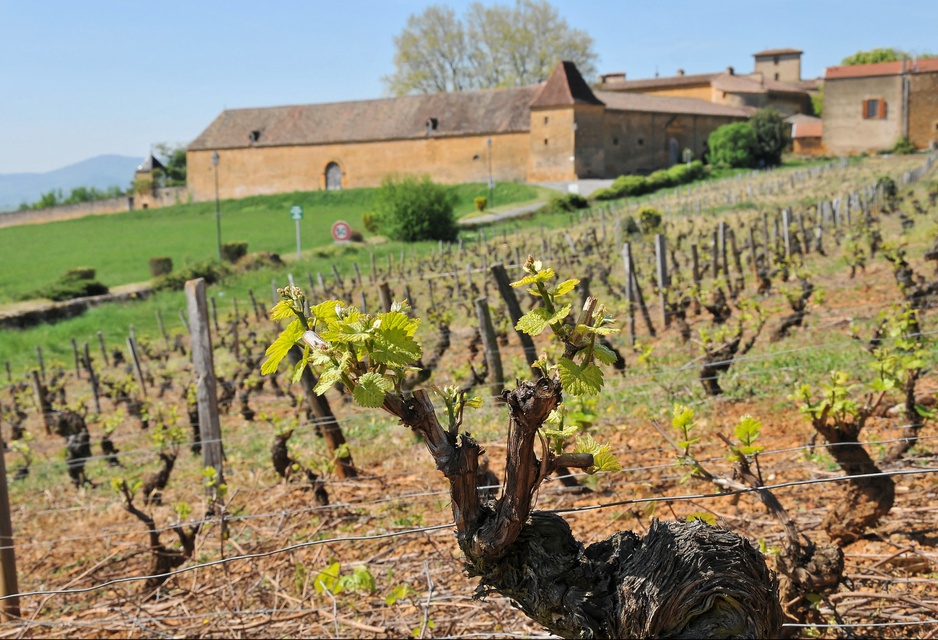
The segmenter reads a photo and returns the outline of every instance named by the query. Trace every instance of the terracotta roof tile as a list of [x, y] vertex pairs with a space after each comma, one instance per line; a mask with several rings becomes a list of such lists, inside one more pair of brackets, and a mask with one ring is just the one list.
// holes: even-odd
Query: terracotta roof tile
[[[431, 136], [479, 135], [530, 131], [529, 105], [539, 86], [521, 88], [444, 93], [348, 102], [225, 110], [188, 147], [194, 150], [374, 141], [427, 138], [427, 123], [430, 118], [436, 118], [437, 126]], [[249, 137], [255, 130], [259, 135], [253, 143]]]
[[914, 61], [910, 60], [867, 64], [838, 66], [828, 67], [825, 76], [825, 80], [849, 78], [889, 76], [900, 74], [904, 69], [912, 73], [925, 73], [938, 71], [938, 58], [926, 58]]
[[630, 80], [614, 80], [598, 86], [603, 90], [629, 91], [636, 90], [672, 86], [681, 86], [710, 83], [720, 73], [705, 73], [703, 74], [683, 75], [644, 79]]
[[541, 86], [538, 92], [529, 106], [533, 107], [564, 106], [582, 104], [603, 105], [601, 101], [597, 99], [575, 66], [572, 62], [562, 61], [555, 66], [545, 84]]
[[793, 124], [792, 131], [792, 137], [797, 139], [815, 137], [819, 138], [822, 137], [823, 131], [823, 121], [820, 119], [815, 119], [816, 121], [800, 121]]
[[711, 102], [694, 98], [670, 97], [649, 95], [638, 93], [611, 91], [597, 91], [595, 95], [605, 103], [607, 109], [621, 111], [658, 112], [665, 113], [697, 115], [712, 115], [745, 118], [750, 116], [757, 110], [753, 108], [740, 108]]

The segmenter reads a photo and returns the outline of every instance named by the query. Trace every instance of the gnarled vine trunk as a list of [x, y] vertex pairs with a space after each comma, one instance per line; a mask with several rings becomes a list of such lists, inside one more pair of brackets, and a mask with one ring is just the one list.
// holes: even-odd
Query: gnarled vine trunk
[[592, 456], [569, 454], [539, 460], [534, 450], [541, 424], [560, 401], [560, 383], [543, 377], [535, 383], [525, 382], [503, 396], [511, 414], [504, 495], [495, 502], [482, 505], [477, 488], [480, 447], [469, 435], [442, 429], [426, 392], [421, 389], [408, 398], [388, 393], [383, 408], [422, 435], [440, 471], [449, 479], [458, 543], [467, 561], [470, 574], [481, 578], [477, 596], [493, 592], [510, 597], [528, 616], [562, 637], [696, 638], [705, 637], [778, 637], [783, 617], [777, 594], [778, 582], [761, 555], [747, 540], [733, 533], [698, 522], [654, 523], [644, 538], [624, 531], [586, 548], [576, 539], [566, 522], [556, 514], [531, 511], [534, 493], [543, 479], [561, 465], [585, 467], [592, 464]]

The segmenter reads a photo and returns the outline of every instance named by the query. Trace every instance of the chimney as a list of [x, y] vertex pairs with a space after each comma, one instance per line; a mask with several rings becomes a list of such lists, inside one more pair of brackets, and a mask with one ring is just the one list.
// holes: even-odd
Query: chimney
[[726, 73], [729, 75], [734, 75], [735, 73], [734, 69], [732, 66], [728, 66], [726, 69]]
[[685, 71], [682, 69], [678, 69], [677, 72], [677, 76], [683, 76], [685, 75]]

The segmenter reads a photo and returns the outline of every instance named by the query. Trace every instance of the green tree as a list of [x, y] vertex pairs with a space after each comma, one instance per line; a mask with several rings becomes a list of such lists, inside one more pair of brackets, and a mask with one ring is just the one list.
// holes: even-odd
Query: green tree
[[451, 190], [430, 180], [429, 176], [418, 178], [411, 176], [398, 177], [394, 176], [385, 176], [374, 200], [374, 217], [381, 233], [389, 238], [402, 241], [435, 240], [454, 241], [459, 233], [454, 212], [455, 196]]
[[897, 61], [905, 59], [918, 58], [934, 58], [937, 54], [927, 53], [914, 54], [894, 48], [875, 48], [870, 50], [860, 51], [844, 58], [840, 64], [850, 66], [855, 65]]
[[159, 176], [162, 180], [163, 186], [185, 186], [187, 177], [186, 150], [186, 145], [172, 145], [168, 143], [159, 143], [153, 146], [156, 154], [163, 158], [163, 163], [166, 171], [160, 172]]
[[422, 13], [411, 16], [404, 30], [395, 39], [395, 72], [384, 79], [391, 92], [397, 95], [471, 89], [532, 85], [545, 80], [558, 60], [573, 61], [584, 76], [595, 75], [593, 40], [585, 31], [571, 28], [547, 0], [517, 0], [514, 5], [498, 5], [486, 6], [478, 2], [472, 4], [463, 18], [459, 18], [451, 8], [438, 5], [431, 6]]
[[712, 165], [723, 167], [739, 168], [752, 166], [756, 141], [756, 136], [752, 126], [747, 122], [738, 122], [721, 126], [708, 136], [709, 159]]
[[820, 85], [816, 93], [811, 94], [811, 99], [813, 114], [818, 117], [822, 117], [823, 113], [824, 98], [823, 85]]
[[772, 106], [760, 110], [752, 117], [749, 123], [755, 135], [755, 144], [753, 150], [753, 163], [758, 166], [776, 166], [781, 164], [782, 152], [787, 144], [787, 137], [785, 133], [786, 126], [778, 112]]

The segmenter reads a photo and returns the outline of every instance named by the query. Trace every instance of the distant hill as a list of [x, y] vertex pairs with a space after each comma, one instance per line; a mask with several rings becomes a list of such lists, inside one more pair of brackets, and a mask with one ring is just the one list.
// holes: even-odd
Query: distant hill
[[133, 180], [135, 168], [145, 159], [118, 155], [101, 155], [58, 169], [43, 173], [26, 173], [0, 174], [0, 211], [16, 210], [23, 201], [31, 203], [39, 200], [42, 194], [54, 189], [61, 189], [66, 197], [73, 188], [84, 186], [104, 189], [116, 185], [126, 189]]

